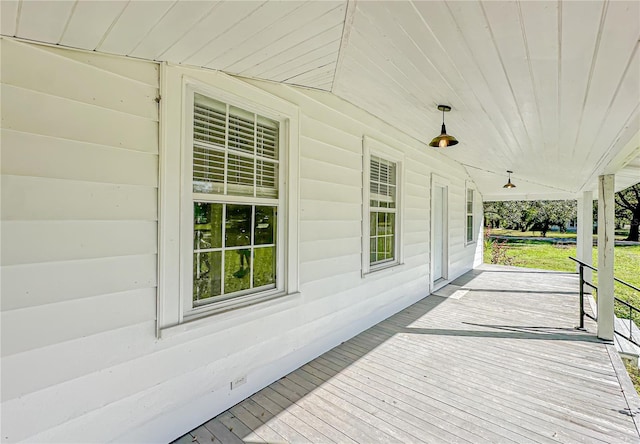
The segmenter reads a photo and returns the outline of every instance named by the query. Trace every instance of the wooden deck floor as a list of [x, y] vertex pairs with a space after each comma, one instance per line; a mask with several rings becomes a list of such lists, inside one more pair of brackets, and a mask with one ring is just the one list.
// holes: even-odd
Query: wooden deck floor
[[638, 399], [613, 348], [594, 338], [595, 326], [589, 323], [587, 333], [574, 330], [577, 320], [577, 281], [575, 275], [491, 266], [485, 266], [465, 275], [450, 285], [337, 347], [264, 389], [181, 438], [178, 442], [221, 443], [260, 442], [383, 443], [577, 442], [640, 443], [634, 415], [640, 413]]

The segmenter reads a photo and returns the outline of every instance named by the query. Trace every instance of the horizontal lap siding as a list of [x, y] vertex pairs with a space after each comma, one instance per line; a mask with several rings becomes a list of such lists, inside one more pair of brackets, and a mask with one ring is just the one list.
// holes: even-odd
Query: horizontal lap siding
[[[143, 439], [170, 440], [339, 343], [426, 295], [429, 289], [430, 183], [432, 173], [445, 174], [450, 181], [450, 240], [451, 272], [458, 274], [471, 266], [474, 252], [464, 246], [464, 168], [334, 96], [256, 81], [251, 84], [300, 106], [299, 295], [217, 316], [203, 327], [160, 340], [155, 339], [155, 289], [157, 281], [157, 193], [158, 175], [157, 66], [128, 59], [39, 47], [3, 39], [3, 67], [15, 63], [7, 85], [3, 85], [2, 176], [2, 318], [3, 387], [3, 431], [14, 439], [99, 441]], [[405, 153], [403, 232], [405, 265], [361, 277], [362, 204], [362, 139], [364, 134]], [[67, 77], [48, 84], [35, 74], [19, 75], [25, 69], [52, 73], [53, 66]], [[228, 382], [245, 373], [248, 383], [231, 393]], [[87, 88], [72, 88], [86, 79]]]
[[[134, 358], [122, 349], [141, 350], [134, 342], [155, 342], [157, 255], [158, 124], [158, 65], [36, 46], [2, 38], [2, 127], [1, 131], [2, 157], [1, 209], [2, 221], [1, 279], [2, 360], [2, 411], [3, 433], [13, 442], [78, 417], [105, 403], [96, 386], [83, 386], [82, 378], [112, 363]], [[104, 348], [100, 337], [126, 331], [130, 332]], [[83, 401], [82, 393], [95, 397], [94, 405]], [[103, 383], [103, 390], [112, 390], [114, 383]]]

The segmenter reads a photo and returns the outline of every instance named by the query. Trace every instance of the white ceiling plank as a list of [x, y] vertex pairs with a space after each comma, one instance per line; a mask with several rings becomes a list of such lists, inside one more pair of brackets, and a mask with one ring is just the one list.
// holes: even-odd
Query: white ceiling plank
[[530, 62], [542, 126], [542, 134], [544, 142], [544, 149], [540, 155], [547, 165], [558, 165], [558, 156], [557, 143], [559, 131], [558, 114], [559, 93], [558, 88], [558, 77], [559, 69], [558, 64], [560, 47], [559, 42], [559, 3], [543, 2], [519, 2], [523, 17], [523, 29], [526, 36], [527, 51]]
[[[323, 30], [317, 34], [292, 46], [288, 46], [283, 50], [278, 53], [274, 54], [269, 58], [253, 66], [244, 72], [252, 77], [269, 78], [264, 76], [269, 73], [279, 69], [285, 63], [290, 63], [290, 66], [298, 66], [296, 59], [303, 56], [316, 48], [322, 50], [324, 46], [334, 43], [340, 34], [340, 23], [331, 27]], [[336, 53], [335, 57], [337, 60], [337, 48], [328, 45], [328, 50]]]
[[304, 2], [298, 1], [293, 1], [281, 2], [269, 2], [240, 19], [236, 24], [230, 24], [227, 32], [223, 32], [192, 56], [184, 61], [184, 63], [197, 66], [220, 66], [217, 59], [223, 54], [231, 52], [235, 52], [235, 45], [251, 39], [258, 33], [269, 27], [274, 23], [278, 22], [280, 27], [288, 28], [297, 25], [289, 20], [283, 20], [283, 17], [302, 6]]
[[148, 33], [131, 51], [128, 55], [151, 60], [158, 60], [158, 57], [200, 21], [209, 16], [217, 6], [219, 2], [180, 1], [171, 8], [153, 27]]
[[14, 36], [16, 31], [16, 27], [18, 16], [19, 5], [19, 1], [10, 0], [0, 1], [0, 34], [10, 36]]
[[21, 38], [52, 43], [57, 43], [61, 37], [72, 12], [76, 2], [71, 0], [61, 1], [22, 1], [16, 36]]
[[128, 1], [122, 1], [110, 0], [108, 1], [78, 2], [75, 7], [72, 15], [60, 40], [59, 44], [66, 46], [90, 50], [94, 50], [103, 39], [106, 34], [127, 5]]
[[295, 80], [302, 85], [305, 80], [312, 79], [319, 73], [326, 74], [327, 71], [334, 70], [337, 62], [337, 54], [330, 54], [330, 55], [319, 58], [311, 62], [306, 66], [298, 68], [297, 70], [286, 74], [290, 76], [281, 80], [282, 82], [291, 83]]
[[109, 53], [123, 55], [129, 54], [138, 43], [139, 43], [176, 3], [169, 1], [163, 0], [161, 1], [146, 1], [142, 2], [138, 1], [130, 2], [101, 44], [95, 49]]
[[254, 66], [282, 52], [299, 41], [303, 41], [316, 34], [339, 23], [344, 15], [344, 2], [325, 1], [321, 2], [311, 0], [284, 18], [290, 26], [283, 26], [278, 21], [252, 38], [233, 46], [233, 50], [222, 55], [211, 65], [232, 73], [242, 73]]
[[337, 61], [340, 39], [338, 38], [332, 42], [330, 41], [317, 46], [300, 47], [300, 54], [289, 58], [288, 62], [284, 60], [281, 65], [264, 72], [261, 76], [276, 81], [283, 81], [293, 77], [299, 75], [301, 71], [305, 71], [314, 66], [317, 67], [328, 62], [318, 64], [317, 60], [325, 60], [333, 62]]
[[559, 132], [558, 143], [559, 162], [563, 164], [570, 162], [579, 127], [578, 123], [581, 119], [584, 101], [588, 90], [590, 73], [594, 58], [604, 3], [596, 2], [564, 2], [562, 8], [560, 77]]
[[539, 116], [535, 93], [527, 60], [527, 51], [524, 42], [517, 1], [504, 1], [500, 2], [486, 2], [482, 4], [490, 27], [490, 31], [508, 81], [509, 92], [513, 98], [518, 113], [513, 116], [520, 119], [526, 135], [522, 142], [529, 149], [535, 146], [541, 147], [543, 143], [541, 122]]
[[328, 65], [310, 70], [284, 82], [291, 85], [295, 85], [312, 88], [326, 89], [326, 87], [319, 88], [319, 85], [324, 85], [332, 83], [333, 76], [336, 66], [336, 62], [333, 62]]
[[240, 1], [226, 0], [218, 3], [215, 9], [200, 21], [189, 29], [190, 30], [159, 56], [164, 60], [168, 60], [177, 63], [183, 63], [188, 60], [208, 44], [213, 41], [221, 35], [231, 29], [246, 16], [265, 6], [265, 1]]

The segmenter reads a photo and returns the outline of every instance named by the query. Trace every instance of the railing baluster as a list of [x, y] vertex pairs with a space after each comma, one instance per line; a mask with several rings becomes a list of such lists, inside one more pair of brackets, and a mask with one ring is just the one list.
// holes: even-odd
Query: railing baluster
[[580, 285], [579, 294], [580, 314], [579, 329], [584, 330], [584, 269], [582, 264], [581, 263], [579, 269]]
[[633, 341], [633, 335], [632, 322], [633, 324], [632, 315], [632, 308], [633, 307], [629, 306], [629, 328], [630, 340]]

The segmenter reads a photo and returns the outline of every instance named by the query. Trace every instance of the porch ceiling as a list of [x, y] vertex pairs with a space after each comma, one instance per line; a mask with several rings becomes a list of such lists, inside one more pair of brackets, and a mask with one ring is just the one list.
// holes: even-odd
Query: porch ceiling
[[[251, 2], [245, 1], [1, 1], [1, 34], [59, 45], [222, 70], [229, 73], [329, 91], [362, 108], [426, 143], [439, 132], [441, 115], [436, 108], [437, 103], [451, 104], [453, 111], [445, 116], [449, 131], [462, 143], [440, 152], [464, 164], [486, 200], [532, 198], [567, 198], [582, 190], [595, 189], [597, 174], [618, 172], [617, 190], [640, 181], [640, 1], [467, 1], [463, 2], [421, 1], [378, 2], [366, 1]], [[507, 170], [513, 170], [514, 190], [502, 190]]]

